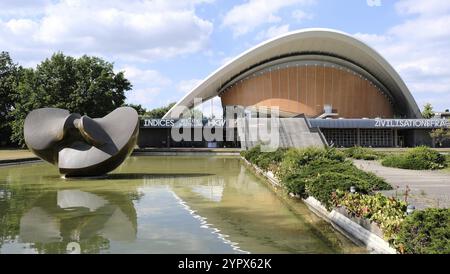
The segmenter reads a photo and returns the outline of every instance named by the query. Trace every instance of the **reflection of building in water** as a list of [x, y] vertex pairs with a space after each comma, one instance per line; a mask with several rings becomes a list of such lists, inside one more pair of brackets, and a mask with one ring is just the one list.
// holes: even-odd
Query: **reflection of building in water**
[[198, 194], [207, 199], [216, 202], [220, 202], [222, 198], [224, 187], [223, 185], [215, 186], [205, 186], [201, 185], [199, 186], [192, 186], [191, 188], [194, 193]]
[[132, 201], [126, 196], [116, 193], [93, 193], [77, 190], [62, 190], [48, 193], [39, 198], [35, 204], [20, 218], [20, 238], [22, 242], [47, 244], [45, 243], [51, 243], [89, 240], [98, 237], [103, 239], [99, 241], [103, 244], [109, 240], [118, 241], [131, 241], [136, 238], [137, 226], [136, 213]]

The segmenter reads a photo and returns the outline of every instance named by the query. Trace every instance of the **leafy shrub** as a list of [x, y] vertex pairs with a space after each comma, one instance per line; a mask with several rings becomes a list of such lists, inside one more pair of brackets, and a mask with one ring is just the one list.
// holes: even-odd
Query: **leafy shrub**
[[403, 154], [397, 155], [390, 155], [385, 157], [382, 162], [383, 166], [393, 167], [405, 169], [424, 170], [433, 169], [441, 169], [447, 166], [445, 157], [436, 151], [424, 146], [414, 148]]
[[359, 178], [353, 175], [337, 173], [338, 172], [327, 172], [322, 174], [311, 180], [306, 182], [306, 193], [310, 196], [312, 196], [321, 202], [327, 209], [331, 209], [333, 202], [333, 194], [337, 191], [345, 191], [349, 190], [351, 186], [354, 186], [358, 192], [365, 193], [371, 192], [371, 190], [367, 188], [368, 184]]
[[333, 148], [326, 149], [322, 149], [313, 147], [303, 149], [290, 149], [285, 153], [284, 158], [280, 165], [277, 175], [282, 181], [286, 178], [290, 176], [299, 172], [301, 168], [306, 166], [314, 162], [322, 163], [323, 162], [334, 162], [332, 163], [344, 162], [346, 156], [341, 152]]
[[355, 159], [372, 160], [376, 160], [380, 157], [380, 153], [378, 153], [371, 149], [357, 146], [356, 146], [344, 150], [344, 153], [347, 157]]
[[389, 198], [379, 193], [372, 195], [366, 195], [359, 193], [352, 193], [337, 191], [335, 196], [333, 198], [333, 202], [334, 206], [344, 206], [351, 215], [358, 217], [365, 218], [379, 225], [384, 234], [384, 238], [394, 244], [398, 231], [399, 232], [403, 221], [406, 216], [406, 212], [407, 204], [404, 202], [391, 197]]
[[417, 211], [406, 218], [402, 225], [398, 235], [397, 241], [400, 253], [427, 254], [450, 254], [450, 209], [437, 209], [431, 208], [421, 211]]
[[258, 145], [246, 151], [242, 151], [241, 154], [245, 159], [252, 163], [254, 163], [255, 160], [259, 155], [261, 153], [260, 146]]
[[313, 147], [302, 149], [278, 149], [277, 151], [269, 153], [261, 152], [260, 147], [255, 147], [241, 154], [250, 162], [265, 170], [275, 170], [276, 175], [288, 192], [297, 194], [303, 197], [310, 195], [316, 198], [328, 207], [331, 205], [331, 194], [338, 189], [341, 190], [348, 190], [350, 186], [354, 186], [360, 191], [364, 193], [370, 193], [377, 190], [388, 190], [393, 188], [382, 179], [371, 173], [364, 172], [353, 165], [351, 161], [345, 160], [345, 154], [333, 148], [327, 149], [313, 148]]
[[291, 174], [282, 181], [282, 182], [288, 193], [292, 193], [298, 195], [299, 195], [303, 198], [306, 198], [306, 190], [305, 192], [307, 179], [301, 176], [301, 174]]
[[256, 165], [262, 169], [268, 171], [266, 170], [270, 170], [273, 167], [278, 165], [282, 160], [286, 151], [286, 149], [282, 148], [280, 148], [273, 152], [262, 152], [260, 146], [255, 146], [249, 150], [241, 152], [241, 156], [242, 156], [250, 162]]
[[[307, 184], [316, 182], [317, 178], [330, 173], [342, 175], [337, 177], [335, 183], [340, 184], [338, 178], [341, 179], [343, 175], [346, 178], [350, 178], [355, 182], [351, 185], [358, 187], [366, 192], [371, 192], [379, 190], [389, 190], [393, 188], [382, 179], [372, 173], [368, 173], [361, 170], [354, 166], [352, 162], [348, 161], [342, 162], [338, 162], [331, 160], [316, 160], [311, 162], [307, 166], [298, 167], [291, 173], [283, 177], [281, 181], [288, 191], [301, 196], [306, 196], [306, 194], [316, 197], [311, 193], [305, 193], [305, 187]], [[348, 190], [349, 185], [345, 184], [339, 188]], [[331, 190], [330, 195], [332, 191], [334, 191], [338, 188]], [[330, 184], [334, 187], [336, 185]]]

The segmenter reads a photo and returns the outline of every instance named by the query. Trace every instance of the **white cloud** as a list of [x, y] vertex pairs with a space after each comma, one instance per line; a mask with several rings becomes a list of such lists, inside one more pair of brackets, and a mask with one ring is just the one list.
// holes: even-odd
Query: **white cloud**
[[314, 0], [279, 0], [275, 1], [271, 0], [248, 0], [246, 3], [234, 6], [225, 16], [221, 26], [230, 27], [233, 31], [234, 38], [245, 34], [264, 24], [271, 23], [279, 23], [282, 19], [277, 15], [280, 10], [284, 8], [296, 5], [309, 5], [315, 2]]
[[144, 107], [147, 108], [152, 105], [159, 101], [158, 97], [159, 93], [160, 95], [161, 89], [157, 87], [153, 88], [134, 89], [125, 93], [127, 98], [126, 101], [127, 103], [140, 104]]
[[[58, 50], [62, 50], [73, 55], [80, 55], [85, 53], [106, 56], [127, 60], [135, 60], [150, 61], [154, 59], [171, 57], [182, 54], [194, 53], [206, 47], [213, 29], [213, 25], [210, 21], [200, 18], [196, 13], [196, 5], [205, 1], [132, 0], [133, 1], [105, 0], [94, 1], [84, 0], [77, 1], [69, 0], [61, 0], [55, 3], [48, 4], [43, 11], [39, 10], [36, 14], [21, 18], [7, 19], [0, 20], [0, 48], [25, 55], [30, 51], [44, 55]], [[15, 11], [11, 7], [10, 14]]]
[[203, 81], [202, 79], [191, 79], [189, 80], [184, 80], [179, 83], [177, 87], [178, 92], [187, 93], [189, 92]]
[[264, 40], [276, 37], [285, 33], [289, 32], [289, 24], [284, 24], [286, 25], [277, 26], [273, 26], [268, 29], [264, 31], [259, 32], [256, 37], [257, 40]]
[[427, 1], [419, 0], [402, 0], [396, 4], [396, 10], [401, 14], [410, 14], [431, 15], [442, 14], [446, 13], [450, 11], [450, 1], [434, 0], [425, 0]]
[[450, 69], [447, 56], [450, 56], [450, 14], [450, 5], [448, 1], [401, 0], [396, 6], [397, 12], [405, 16], [404, 21], [380, 35], [374, 34], [356, 34], [356, 36], [375, 48], [395, 67], [406, 83], [421, 108], [427, 101], [435, 104], [435, 109], [440, 110], [450, 107]]
[[137, 67], [130, 65], [126, 65], [121, 68], [116, 70], [116, 72], [120, 71], [124, 72], [126, 78], [130, 81], [133, 86], [132, 90], [126, 93], [127, 103], [140, 104], [147, 108], [151, 108], [151, 106], [156, 105], [160, 102], [160, 92], [166, 88], [170, 88], [172, 81], [167, 77], [163, 75], [159, 72], [155, 70], [145, 69], [141, 69]]
[[382, 4], [381, 0], [366, 0], [368, 6], [371, 7], [378, 7], [382, 5]]
[[133, 85], [134, 86], [142, 84], [147, 85], [166, 86], [171, 84], [171, 80], [155, 70], [142, 70], [136, 67], [132, 66], [125, 66], [117, 71], [123, 71], [127, 79], [130, 80]]
[[312, 14], [306, 13], [305, 11], [301, 10], [294, 10], [292, 13], [292, 17], [298, 22], [302, 22], [306, 20], [310, 20], [314, 18], [314, 15]]

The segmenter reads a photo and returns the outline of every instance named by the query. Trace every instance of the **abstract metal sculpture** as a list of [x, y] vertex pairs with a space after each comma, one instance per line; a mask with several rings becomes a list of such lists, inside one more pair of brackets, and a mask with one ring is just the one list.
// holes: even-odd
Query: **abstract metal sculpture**
[[54, 108], [45, 108], [37, 109], [29, 113], [25, 119], [24, 130], [25, 142], [30, 150], [39, 157], [46, 161], [58, 166], [60, 173], [67, 177], [90, 176], [96, 176], [103, 175], [117, 168], [131, 153], [136, 144], [139, 130], [139, 120], [137, 112], [131, 107], [120, 107], [104, 117], [94, 119], [62, 109]]

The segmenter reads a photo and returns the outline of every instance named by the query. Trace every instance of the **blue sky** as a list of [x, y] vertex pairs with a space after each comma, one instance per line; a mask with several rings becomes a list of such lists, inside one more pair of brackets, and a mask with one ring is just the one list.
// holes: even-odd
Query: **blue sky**
[[[396, 69], [404, 79], [421, 108], [426, 101], [432, 103], [436, 110], [443, 110], [450, 107], [450, 1], [432, 0], [401, 0], [397, 1], [379, 0], [249, 0], [241, 1], [219, 0], [127, 0], [0, 0], [0, 50], [9, 51], [15, 61], [24, 66], [32, 67], [58, 50], [77, 57], [84, 54], [100, 56], [114, 63], [117, 71], [123, 70], [134, 86], [133, 90], [127, 94], [128, 102], [141, 104], [148, 108], [158, 107], [177, 100], [212, 72], [235, 56], [267, 39], [293, 30], [316, 27], [338, 29], [360, 38], [381, 53]], [[216, 110], [220, 108], [219, 100], [215, 99], [212, 105]], [[210, 108], [209, 102], [203, 111], [208, 112]]]

